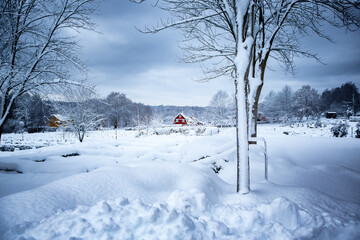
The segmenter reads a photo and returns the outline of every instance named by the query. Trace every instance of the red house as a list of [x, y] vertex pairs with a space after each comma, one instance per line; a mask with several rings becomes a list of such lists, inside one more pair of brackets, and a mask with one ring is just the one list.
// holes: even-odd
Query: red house
[[178, 114], [174, 119], [174, 124], [188, 125], [186, 124], [188, 124], [186, 119], [183, 114]]

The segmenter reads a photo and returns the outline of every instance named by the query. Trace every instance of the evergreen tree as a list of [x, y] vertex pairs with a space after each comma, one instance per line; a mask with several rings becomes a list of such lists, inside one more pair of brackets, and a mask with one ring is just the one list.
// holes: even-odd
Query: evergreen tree
[[334, 111], [345, 115], [347, 113], [356, 114], [360, 109], [360, 95], [357, 88], [355, 84], [351, 82], [347, 82], [340, 87], [334, 88], [330, 90], [326, 89], [322, 94], [321, 99], [321, 111]]

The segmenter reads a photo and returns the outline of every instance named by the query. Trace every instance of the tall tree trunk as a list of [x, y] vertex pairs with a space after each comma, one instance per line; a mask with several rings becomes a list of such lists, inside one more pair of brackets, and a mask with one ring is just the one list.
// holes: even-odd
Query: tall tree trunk
[[234, 79], [235, 86], [235, 90], [236, 112], [236, 135], [237, 157], [237, 192], [244, 194], [249, 193], [250, 189], [250, 178], [249, 155], [248, 130], [248, 122], [247, 97], [246, 80], [239, 80], [239, 78]]
[[1, 143], [3, 130], [3, 125], [1, 125], [0, 128], [0, 145]]
[[[254, 123], [251, 127], [252, 127], [251, 136], [252, 137], [257, 137], [257, 125], [258, 109], [258, 105], [260, 98], [261, 91], [263, 86], [263, 80], [262, 82], [258, 87], [256, 93], [255, 99], [252, 110], [252, 115]], [[256, 141], [254, 141], [254, 144], [256, 144]]]
[[247, 36], [249, 24], [249, 14], [248, 9], [250, 5], [250, 1], [243, 1], [241, 4], [237, 2], [235, 14], [236, 14], [236, 29], [235, 56], [234, 60], [235, 66], [235, 77], [234, 81], [235, 85], [236, 115], [236, 130], [237, 138], [236, 136], [237, 158], [237, 191], [244, 195], [250, 192], [250, 177], [249, 154], [249, 137], [248, 133], [249, 129], [249, 106], [248, 97], [249, 77], [248, 79], [250, 69], [252, 44], [253, 39]]
[[239, 142], [239, 115], [238, 110], [239, 112], [238, 101], [238, 86], [236, 78], [234, 81], [235, 93], [235, 108], [236, 130], [236, 149], [237, 165], [237, 169], [236, 167], [237, 172], [237, 176], [236, 180], [237, 180], [236, 192], [239, 192], [240, 188], [240, 161]]
[[2, 123], [1, 125], [0, 123], [0, 144], [1, 142], [3, 130], [4, 127], [9, 118], [9, 117], [8, 113], [5, 117], [3, 122]]

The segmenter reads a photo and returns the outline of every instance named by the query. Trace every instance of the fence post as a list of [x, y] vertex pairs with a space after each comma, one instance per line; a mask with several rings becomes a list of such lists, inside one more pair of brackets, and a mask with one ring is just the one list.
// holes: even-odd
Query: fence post
[[264, 145], [264, 158], [265, 170], [264, 168], [265, 174], [265, 180], [268, 180], [268, 160], [267, 147], [266, 140], [264, 138], [258, 137], [252, 137], [248, 140], [251, 141], [256, 141], [254, 142], [261, 141], [262, 141]]

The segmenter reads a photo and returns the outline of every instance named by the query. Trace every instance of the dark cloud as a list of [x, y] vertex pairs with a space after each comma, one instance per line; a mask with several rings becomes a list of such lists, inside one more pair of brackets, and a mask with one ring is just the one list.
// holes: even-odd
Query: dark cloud
[[[131, 99], [148, 104], [179, 105], [207, 105], [212, 96], [219, 90], [225, 90], [232, 94], [233, 88], [232, 83], [225, 79], [217, 80], [202, 84], [192, 81], [201, 74], [199, 66], [181, 64], [177, 62], [177, 58], [181, 56], [181, 52], [178, 48], [178, 41], [182, 36], [176, 31], [168, 30], [155, 34], [143, 34], [136, 30], [135, 26], [139, 28], [156, 25], [160, 18], [167, 19], [166, 13], [151, 6], [151, 0], [143, 4], [134, 4], [127, 0], [105, 0], [101, 6], [98, 13], [95, 17], [95, 21], [98, 26], [97, 30], [102, 33], [85, 32], [81, 34], [81, 43], [83, 47], [83, 56], [89, 66], [93, 76], [93, 80], [99, 84], [99, 89], [103, 96], [113, 91], [118, 91], [127, 94]], [[274, 71], [268, 71], [266, 77], [263, 96], [272, 89], [279, 90], [286, 84], [292, 86], [295, 90], [303, 85], [308, 84], [322, 91], [326, 88], [336, 87], [348, 81], [353, 81], [360, 89], [360, 36], [359, 32], [346, 34], [344, 29], [327, 29], [329, 33], [337, 43], [331, 43], [326, 40], [313, 37], [303, 39], [304, 47], [315, 53], [327, 64], [323, 65], [312, 60], [303, 58], [295, 59], [296, 75], [285, 74], [275, 63], [271, 64]]]
[[291, 86], [295, 90], [304, 85], [309, 85], [317, 89], [321, 92], [327, 88], [331, 89], [332, 88], [338, 87], [347, 82], [354, 82], [360, 90], [360, 49], [359, 45], [360, 41], [360, 32], [351, 32], [341, 29], [327, 27], [326, 31], [332, 38], [334, 42], [330, 42], [327, 40], [316, 37], [309, 37], [303, 40], [303, 47], [316, 55], [321, 59], [324, 64], [319, 63], [313, 59], [303, 58], [299, 58], [295, 59], [295, 75], [293, 76], [279, 68], [276, 64], [272, 63], [273, 68], [276, 71], [268, 71], [262, 96], [264, 97], [270, 90], [274, 90], [278, 91], [286, 85]]

